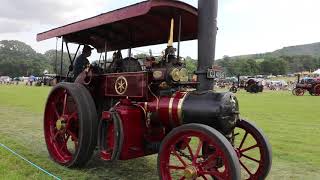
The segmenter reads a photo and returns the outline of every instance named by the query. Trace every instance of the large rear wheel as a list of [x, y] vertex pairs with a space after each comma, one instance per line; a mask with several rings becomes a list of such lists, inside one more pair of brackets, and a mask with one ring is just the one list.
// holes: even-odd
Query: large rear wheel
[[[158, 158], [158, 168], [160, 179], [166, 180], [177, 179], [201, 179], [236, 180], [240, 179], [240, 165], [236, 154], [232, 146], [224, 136], [216, 130], [208, 126], [200, 124], [187, 124], [176, 128], [169, 133], [162, 142]], [[204, 145], [212, 147], [210, 153], [203, 153]]]
[[238, 120], [235, 130], [235, 137], [234, 141], [235, 145], [234, 145], [238, 156], [242, 171], [242, 178], [250, 180], [261, 180], [265, 179], [269, 172], [271, 167], [272, 161], [272, 152], [271, 147], [266, 137], [261, 130], [251, 123], [245, 120]]
[[313, 94], [316, 96], [320, 96], [320, 84], [317, 84], [313, 89]]
[[62, 165], [69, 167], [80, 167], [86, 164], [86, 163], [90, 158], [96, 145], [97, 137], [96, 130], [97, 132], [97, 114], [94, 102], [89, 92], [83, 85], [75, 83], [60, 83], [53, 88], [47, 100], [44, 117], [44, 134], [49, 154], [54, 161]]

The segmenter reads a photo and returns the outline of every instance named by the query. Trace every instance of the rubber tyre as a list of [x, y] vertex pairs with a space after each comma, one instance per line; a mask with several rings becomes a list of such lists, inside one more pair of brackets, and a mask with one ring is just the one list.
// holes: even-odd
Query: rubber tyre
[[[44, 117], [44, 132], [48, 151], [52, 159], [61, 165], [68, 167], [81, 167], [85, 165], [91, 157], [96, 146], [97, 140], [97, 133], [98, 121], [96, 109], [95, 104], [89, 92], [82, 84], [74, 83], [63, 83], [58, 84], [53, 88], [48, 97]], [[49, 107], [53, 97], [56, 92], [62, 90], [60, 89], [66, 90], [73, 99], [75, 103], [77, 108], [79, 129], [78, 134], [78, 147], [76, 148], [71, 160], [67, 162], [61, 162], [57, 161], [56, 154], [50, 150], [50, 138], [46, 131], [48, 127], [47, 120], [51, 118], [48, 115], [50, 110]]]

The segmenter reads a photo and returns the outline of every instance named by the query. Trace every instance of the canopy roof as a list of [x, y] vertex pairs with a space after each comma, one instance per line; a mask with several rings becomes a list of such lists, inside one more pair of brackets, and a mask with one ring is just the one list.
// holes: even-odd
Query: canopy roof
[[181, 26], [181, 41], [197, 39], [197, 9], [194, 7], [180, 1], [166, 0], [149, 0], [109, 12], [93, 17], [44, 32], [37, 35], [37, 41], [40, 41], [55, 37], [63, 37], [65, 41], [80, 44], [86, 44], [91, 45], [100, 51], [104, 51], [105, 43], [107, 44], [107, 51], [145, 46], [166, 43], [168, 40], [170, 28], [170, 19], [175, 18], [174, 29], [174, 41], [177, 41], [178, 33], [179, 17], [181, 16], [182, 21]]

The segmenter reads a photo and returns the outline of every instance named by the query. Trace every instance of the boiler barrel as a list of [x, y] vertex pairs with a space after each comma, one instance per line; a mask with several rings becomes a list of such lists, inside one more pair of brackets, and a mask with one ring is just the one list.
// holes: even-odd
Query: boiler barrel
[[238, 115], [238, 103], [236, 98], [233, 94], [229, 92], [223, 93], [217, 93], [209, 91], [205, 93], [200, 93], [194, 92], [187, 95], [183, 103], [182, 108], [182, 121], [184, 124], [191, 123], [199, 123], [208, 125], [217, 129], [227, 135], [233, 128], [235, 124], [234, 124]]
[[200, 93], [197, 91], [192, 92], [177, 92], [172, 96], [159, 97], [155, 99], [151, 102], [144, 102], [139, 105], [144, 108], [148, 118], [150, 117], [151, 123], [155, 124], [162, 125], [170, 129], [174, 128], [183, 124], [194, 123], [199, 123], [208, 125], [215, 128], [225, 134], [228, 134], [234, 128], [235, 122], [238, 117], [238, 103], [236, 98], [233, 94], [229, 92], [223, 93], [218, 93], [210, 91], [207, 91]]

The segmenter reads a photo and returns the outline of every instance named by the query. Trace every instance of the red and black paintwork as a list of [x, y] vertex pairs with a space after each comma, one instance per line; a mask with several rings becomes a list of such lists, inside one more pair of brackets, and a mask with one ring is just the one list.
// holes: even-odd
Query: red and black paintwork
[[[159, 175], [161, 179], [175, 179], [171, 171], [180, 171], [184, 173], [179, 179], [195, 179], [200, 176], [205, 179], [209, 176], [215, 179], [240, 179], [240, 165], [249, 173], [249, 179], [262, 179], [266, 177], [271, 167], [271, 148], [262, 132], [239, 117], [239, 108], [237, 98], [230, 92], [220, 93], [212, 91], [213, 79], [207, 76], [208, 68], [211, 68], [215, 53], [215, 46], [217, 7], [217, 0], [199, 1], [199, 11], [195, 8], [179, 1], [163, 0], [150, 0], [124, 8], [38, 34], [37, 39], [42, 40], [53, 37], [63, 36], [66, 41], [82, 44], [89, 44], [101, 51], [130, 48], [146, 45], [159, 44], [165, 42], [168, 36], [163, 29], [167, 30], [170, 25], [168, 20], [178, 15], [183, 19], [188, 19], [188, 23], [182, 23], [182, 32], [179, 36], [178, 40], [189, 40], [198, 38], [199, 46], [199, 65], [197, 70], [198, 82], [188, 82], [181, 80], [186, 78], [184, 66], [174, 54], [173, 46], [168, 46], [160, 63], [150, 63], [143, 72], [136, 67], [129, 71], [122, 67], [117, 67], [122, 73], [115, 73], [106, 69], [103, 73], [90, 68], [81, 73], [73, 83], [59, 83], [52, 91], [47, 100], [44, 118], [44, 128], [45, 138], [50, 155], [59, 164], [70, 167], [77, 167], [85, 165], [92, 155], [97, 142], [101, 158], [106, 161], [121, 160], [127, 160], [152, 154], [159, 153], [158, 159]], [[257, 162], [257, 172], [250, 172], [247, 166], [241, 163], [240, 157], [246, 157], [253, 161]], [[234, 146], [237, 134], [233, 133], [236, 128], [240, 128], [246, 131], [239, 147]], [[243, 153], [258, 147], [260, 151], [260, 159], [255, 159]], [[247, 148], [242, 146], [249, 134], [256, 140], [257, 144]], [[181, 162], [182, 166], [175, 166], [170, 163], [172, 155]], [[198, 144], [193, 150], [194, 138], [198, 139]], [[124, 26], [136, 27], [130, 32]], [[131, 43], [126, 40], [134, 33]], [[197, 90], [187, 91], [187, 89], [195, 86]], [[125, 67], [125, 59], [119, 59]], [[224, 172], [218, 172], [223, 166]], [[188, 151], [188, 156], [181, 151]], [[105, 39], [109, 40], [106, 47]], [[69, 141], [72, 141], [72, 151]], [[172, 33], [177, 35], [177, 30]]]
[[315, 96], [320, 96], [320, 80], [316, 78], [314, 78], [302, 79], [300, 82], [300, 75], [298, 75], [298, 80], [296, 84], [296, 87], [292, 90], [292, 94], [298, 96], [303, 96], [306, 91], [308, 91], [310, 95]]

